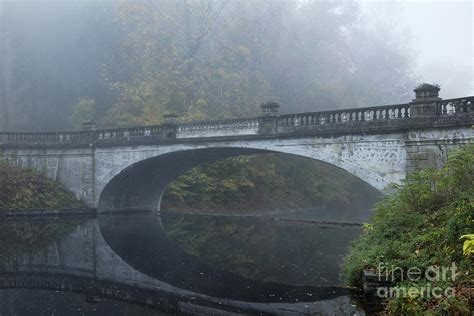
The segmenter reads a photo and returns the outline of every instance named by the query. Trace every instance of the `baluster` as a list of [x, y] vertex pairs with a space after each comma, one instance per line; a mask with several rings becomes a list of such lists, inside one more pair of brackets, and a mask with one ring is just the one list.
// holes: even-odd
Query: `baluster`
[[459, 104], [455, 102], [453, 102], [452, 105], [452, 110], [453, 108], [452, 114], [457, 114], [459, 111]]
[[461, 111], [461, 113], [465, 113], [469, 112], [467, 110], [467, 102], [466, 100], [462, 100], [461, 102], [460, 100], [461, 107], [460, 105]]
[[459, 100], [457, 103], [456, 101], [452, 103], [453, 109], [454, 109], [453, 114], [458, 114], [460, 111], [460, 107]]

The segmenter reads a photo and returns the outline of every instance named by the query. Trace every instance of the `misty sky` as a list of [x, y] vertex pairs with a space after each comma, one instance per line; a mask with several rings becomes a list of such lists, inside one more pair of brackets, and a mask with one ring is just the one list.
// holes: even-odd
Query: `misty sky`
[[[436, 83], [441, 85], [441, 97], [446, 98], [470, 95], [474, 95], [474, 80], [473, 76], [474, 64], [473, 20], [474, 10], [474, 0], [355, 0], [361, 3], [362, 11], [361, 22], [376, 25], [375, 20], [383, 20], [384, 25], [388, 20], [401, 36], [410, 54], [413, 58], [417, 76], [416, 81]], [[82, 1], [80, 0], [61, 0], [65, 1]], [[48, 1], [44, 2], [54, 2], [59, 0]], [[14, 0], [27, 2], [27, 0]]]
[[362, 0], [363, 13], [365, 17], [372, 19], [381, 17], [390, 19], [407, 40], [408, 47], [416, 62], [416, 70], [421, 80], [440, 84], [442, 89], [440, 93], [443, 98], [456, 97], [470, 95], [474, 95], [474, 81], [473, 77], [474, 63], [473, 21], [474, 7], [472, 0], [459, 1], [453, 0], [444, 1], [440, 0], [396, 0], [374, 1]]

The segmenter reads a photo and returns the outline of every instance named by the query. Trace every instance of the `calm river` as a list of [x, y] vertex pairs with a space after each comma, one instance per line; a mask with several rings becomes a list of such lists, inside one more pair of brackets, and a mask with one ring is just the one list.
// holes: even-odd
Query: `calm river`
[[360, 225], [333, 223], [330, 218], [325, 220], [301, 219], [308, 210], [284, 216], [251, 217], [169, 213], [156, 214], [143, 212], [104, 214], [97, 216], [14, 218], [0, 220], [0, 315], [154, 315], [177, 314], [270, 314], [293, 315], [309, 314], [326, 315], [364, 315], [364, 311], [356, 304], [350, 291], [342, 287], [341, 270], [342, 261], [350, 243], [361, 231]]

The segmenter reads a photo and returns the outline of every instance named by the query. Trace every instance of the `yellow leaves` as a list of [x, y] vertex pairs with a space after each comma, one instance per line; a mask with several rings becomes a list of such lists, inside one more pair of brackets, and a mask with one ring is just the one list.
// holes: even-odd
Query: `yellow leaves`
[[143, 113], [144, 115], [144, 120], [146, 125], [157, 125], [163, 122], [163, 112], [161, 108], [152, 106], [146, 106]]
[[194, 109], [196, 110], [186, 112], [185, 114], [180, 117], [180, 121], [185, 122], [200, 121], [205, 119], [206, 117], [205, 113], [198, 109]]
[[364, 222], [363, 227], [364, 232], [368, 233], [369, 232], [373, 230], [374, 228], [373, 229], [373, 224], [365, 223]]
[[204, 106], [206, 106], [208, 103], [206, 99], [200, 98], [195, 101], [195, 105], [199, 107]]
[[460, 238], [460, 240], [464, 240], [463, 249], [463, 254], [467, 256], [474, 254], [474, 234], [465, 234], [467, 235], [462, 235]]

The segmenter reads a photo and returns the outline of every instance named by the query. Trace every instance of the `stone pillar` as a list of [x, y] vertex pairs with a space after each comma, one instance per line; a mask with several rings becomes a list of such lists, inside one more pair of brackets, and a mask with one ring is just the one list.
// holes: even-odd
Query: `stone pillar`
[[83, 129], [86, 130], [96, 130], [96, 122], [93, 120], [89, 120], [83, 123]]
[[94, 131], [97, 129], [96, 126], [96, 122], [93, 120], [89, 120], [83, 123], [83, 130], [87, 131], [85, 132], [87, 133], [80, 133], [84, 135], [80, 137], [82, 137], [84, 141], [88, 142], [90, 145], [91, 146], [95, 139], [95, 135]]
[[[417, 131], [408, 131], [406, 141], [405, 139], [406, 157], [406, 172], [408, 173], [429, 167], [435, 167], [439, 166], [438, 158], [441, 154], [439, 149], [436, 143], [427, 142], [421, 134]], [[439, 103], [442, 99], [439, 96], [440, 87], [436, 85], [424, 83], [415, 88], [414, 90], [416, 97], [410, 104], [410, 118], [413, 119], [431, 121], [436, 121], [439, 111]]]
[[171, 113], [166, 114], [162, 117], [164, 117], [163, 131], [162, 132], [166, 140], [167, 139], [174, 139], [176, 138], [177, 128], [177, 121], [178, 115], [173, 112]]
[[262, 114], [259, 119], [259, 127], [258, 134], [278, 134], [278, 123], [279, 109], [280, 105], [275, 102], [269, 102], [261, 104]]
[[435, 118], [438, 114], [438, 103], [442, 100], [439, 96], [440, 86], [436, 85], [424, 83], [413, 89], [417, 98], [413, 99], [410, 105], [410, 118]]

